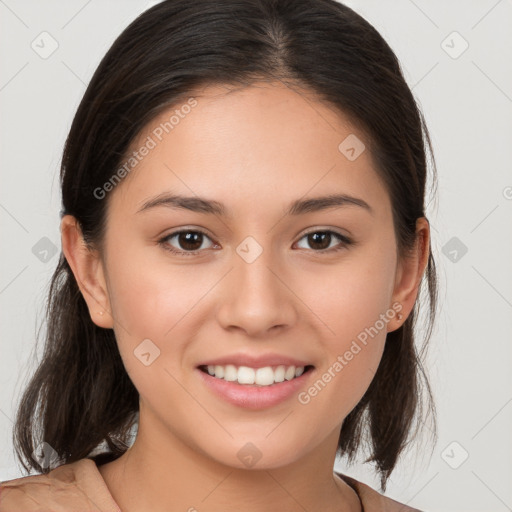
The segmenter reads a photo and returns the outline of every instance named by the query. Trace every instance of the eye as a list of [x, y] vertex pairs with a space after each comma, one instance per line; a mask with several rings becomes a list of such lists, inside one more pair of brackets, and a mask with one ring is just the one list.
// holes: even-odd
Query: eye
[[[330, 230], [316, 230], [305, 234], [301, 239], [306, 239], [308, 244], [314, 248], [319, 249], [313, 252], [332, 252], [340, 250], [353, 243], [349, 238], [337, 232]], [[329, 245], [334, 239], [338, 239], [341, 243], [339, 243], [333, 247]]]
[[[194, 255], [198, 253], [202, 247], [203, 238], [205, 237], [209, 239], [208, 235], [202, 231], [196, 230], [185, 229], [170, 234], [160, 240], [159, 243], [167, 250], [175, 254]], [[175, 238], [178, 245], [178, 248], [174, 247], [170, 242]]]
[[[183, 229], [172, 233], [157, 241], [163, 248], [175, 254], [190, 256], [197, 255], [203, 248], [204, 237], [210, 239], [206, 233], [200, 230]], [[349, 238], [337, 232], [330, 230], [316, 230], [305, 234], [300, 240], [306, 239], [308, 244], [317, 252], [322, 253], [327, 252], [329, 253], [341, 250], [354, 243]], [[339, 242], [334, 247], [330, 245], [336, 238]], [[170, 242], [175, 238], [178, 248]]]

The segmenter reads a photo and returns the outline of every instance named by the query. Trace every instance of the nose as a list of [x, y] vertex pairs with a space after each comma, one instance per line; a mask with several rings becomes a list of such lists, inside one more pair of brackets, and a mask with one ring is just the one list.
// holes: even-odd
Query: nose
[[273, 258], [270, 250], [264, 250], [252, 261], [241, 252], [233, 255], [233, 268], [226, 277], [223, 286], [217, 311], [218, 321], [225, 330], [241, 330], [248, 336], [252, 338], [266, 338], [270, 335], [292, 327], [297, 320], [298, 316], [297, 306], [299, 301], [293, 292], [293, 283], [289, 283], [290, 273], [283, 270], [283, 266]]

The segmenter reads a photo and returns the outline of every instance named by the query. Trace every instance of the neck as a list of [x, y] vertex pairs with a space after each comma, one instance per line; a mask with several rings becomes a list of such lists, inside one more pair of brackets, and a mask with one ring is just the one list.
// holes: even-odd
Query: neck
[[234, 512], [242, 509], [246, 512], [266, 510], [294, 511], [301, 510], [313, 511], [317, 510], [354, 512], [362, 510], [356, 492], [342, 480], [333, 474], [334, 457], [339, 430], [333, 432], [327, 440], [305, 457], [290, 464], [276, 468], [242, 469], [226, 466], [185, 444], [170, 431], [155, 428], [153, 423], [144, 422], [141, 415], [136, 439], [130, 450], [114, 461], [98, 467], [113, 497], [123, 512], [139, 512], [150, 510], [157, 512], [183, 511], [194, 512], [205, 510], [212, 512]]

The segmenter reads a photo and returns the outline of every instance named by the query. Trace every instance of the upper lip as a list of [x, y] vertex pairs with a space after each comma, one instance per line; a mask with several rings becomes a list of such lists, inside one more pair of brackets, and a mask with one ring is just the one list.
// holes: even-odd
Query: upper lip
[[199, 364], [198, 366], [218, 365], [224, 366], [230, 364], [237, 366], [245, 366], [255, 368], [260, 368], [270, 366], [287, 366], [304, 367], [310, 365], [310, 363], [291, 357], [285, 355], [273, 354], [254, 355], [248, 354], [232, 354], [207, 360]]

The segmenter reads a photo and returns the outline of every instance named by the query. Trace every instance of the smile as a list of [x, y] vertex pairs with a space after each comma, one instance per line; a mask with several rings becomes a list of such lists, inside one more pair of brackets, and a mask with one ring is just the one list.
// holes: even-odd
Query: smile
[[246, 366], [238, 366], [231, 364], [225, 365], [204, 365], [199, 367], [200, 370], [218, 379], [243, 385], [269, 386], [286, 381], [290, 381], [301, 376], [305, 372], [309, 371], [312, 367], [311, 365], [305, 366], [284, 365], [272, 366], [267, 366], [259, 368], [254, 368]]
[[201, 365], [196, 368], [197, 375], [208, 390], [221, 400], [239, 408], [257, 410], [268, 409], [284, 403], [292, 404], [291, 400], [297, 397], [301, 390], [307, 386], [308, 381], [314, 377], [315, 367], [311, 365], [302, 366], [284, 365], [257, 367], [229, 364]]

